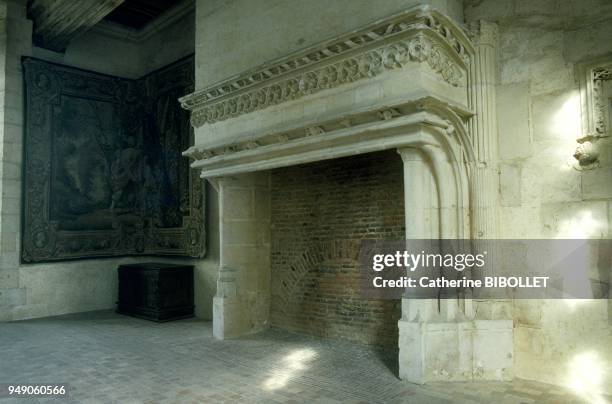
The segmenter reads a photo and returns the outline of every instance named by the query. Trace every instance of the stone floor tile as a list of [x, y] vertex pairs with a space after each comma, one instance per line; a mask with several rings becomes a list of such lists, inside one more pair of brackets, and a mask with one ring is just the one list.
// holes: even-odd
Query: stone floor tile
[[372, 348], [340, 341], [323, 340], [273, 329], [259, 334], [233, 340], [219, 341], [212, 338], [212, 323], [195, 319], [156, 323], [106, 312], [80, 314], [0, 324], [0, 346], [11, 348], [3, 351], [0, 360], [0, 382], [33, 383], [69, 383], [69, 399], [0, 399], [0, 403], [190, 403], [308, 403], [351, 404], [374, 403], [531, 403], [553, 403], [586, 402], [561, 388], [531, 381], [456, 383], [433, 383], [422, 386], [402, 382], [397, 376], [396, 352], [379, 352]]

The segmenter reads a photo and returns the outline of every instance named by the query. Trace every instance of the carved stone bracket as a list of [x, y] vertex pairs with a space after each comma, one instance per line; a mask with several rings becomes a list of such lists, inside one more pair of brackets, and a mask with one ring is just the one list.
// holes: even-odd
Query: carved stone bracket
[[410, 63], [425, 63], [445, 81], [454, 86], [466, 85], [466, 71], [471, 51], [471, 45], [465, 34], [443, 15], [426, 7], [418, 7], [369, 25], [361, 29], [268, 63], [181, 98], [182, 107], [192, 112], [191, 123], [196, 127], [248, 113], [341, 85], [376, 76], [386, 71], [401, 68]]

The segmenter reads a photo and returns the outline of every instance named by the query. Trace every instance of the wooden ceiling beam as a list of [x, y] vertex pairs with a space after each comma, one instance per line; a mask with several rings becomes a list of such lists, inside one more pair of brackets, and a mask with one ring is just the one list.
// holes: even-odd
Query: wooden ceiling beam
[[35, 45], [59, 52], [63, 52], [70, 41], [86, 31], [96, 24], [125, 0], [30, 0], [28, 8], [29, 17], [34, 21], [34, 41]]

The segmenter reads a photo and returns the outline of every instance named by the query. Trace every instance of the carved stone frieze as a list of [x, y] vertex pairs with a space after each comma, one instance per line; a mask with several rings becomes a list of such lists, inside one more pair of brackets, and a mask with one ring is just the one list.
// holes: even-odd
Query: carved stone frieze
[[471, 50], [471, 46], [465, 35], [443, 15], [426, 7], [420, 7], [372, 24], [359, 30], [278, 60], [267, 63], [257, 68], [181, 98], [182, 107], [191, 111], [191, 122], [194, 127], [223, 120], [303, 97], [317, 92], [378, 75], [386, 71], [401, 68], [412, 62], [425, 63], [444, 80], [453, 86], [466, 85], [466, 66]]
[[181, 109], [176, 101], [179, 95], [193, 88], [193, 58], [189, 57], [138, 80], [131, 80], [94, 73], [29, 58], [23, 61], [26, 89], [26, 132], [25, 145], [22, 250], [22, 261], [35, 262], [90, 257], [147, 254], [199, 256], [205, 253], [204, 206], [202, 183], [181, 154], [194, 139], [186, 112]]
[[612, 79], [612, 57], [609, 57], [578, 65], [577, 72], [580, 80], [580, 90], [582, 106], [583, 126], [583, 133], [582, 138], [589, 136], [595, 138], [610, 136], [611, 132], [609, 117], [610, 94], [606, 94], [606, 86], [609, 86]]
[[591, 73], [592, 74], [593, 92], [594, 125], [595, 133], [600, 137], [610, 136], [609, 130], [610, 131], [608, 119], [609, 102], [606, 98], [604, 92], [604, 85], [606, 81], [612, 80], [612, 63], [607, 65], [594, 68]]
[[580, 79], [580, 87], [583, 123], [583, 134], [577, 139], [578, 145], [574, 154], [576, 161], [573, 167], [579, 170], [589, 170], [599, 166], [599, 143], [602, 138], [610, 137], [612, 133], [612, 58], [608, 57], [577, 66]]

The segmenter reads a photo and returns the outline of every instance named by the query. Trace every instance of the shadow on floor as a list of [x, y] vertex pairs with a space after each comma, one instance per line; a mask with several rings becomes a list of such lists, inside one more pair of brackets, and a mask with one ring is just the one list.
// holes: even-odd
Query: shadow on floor
[[399, 381], [399, 349], [378, 349], [375, 351], [377, 356], [380, 360]]

